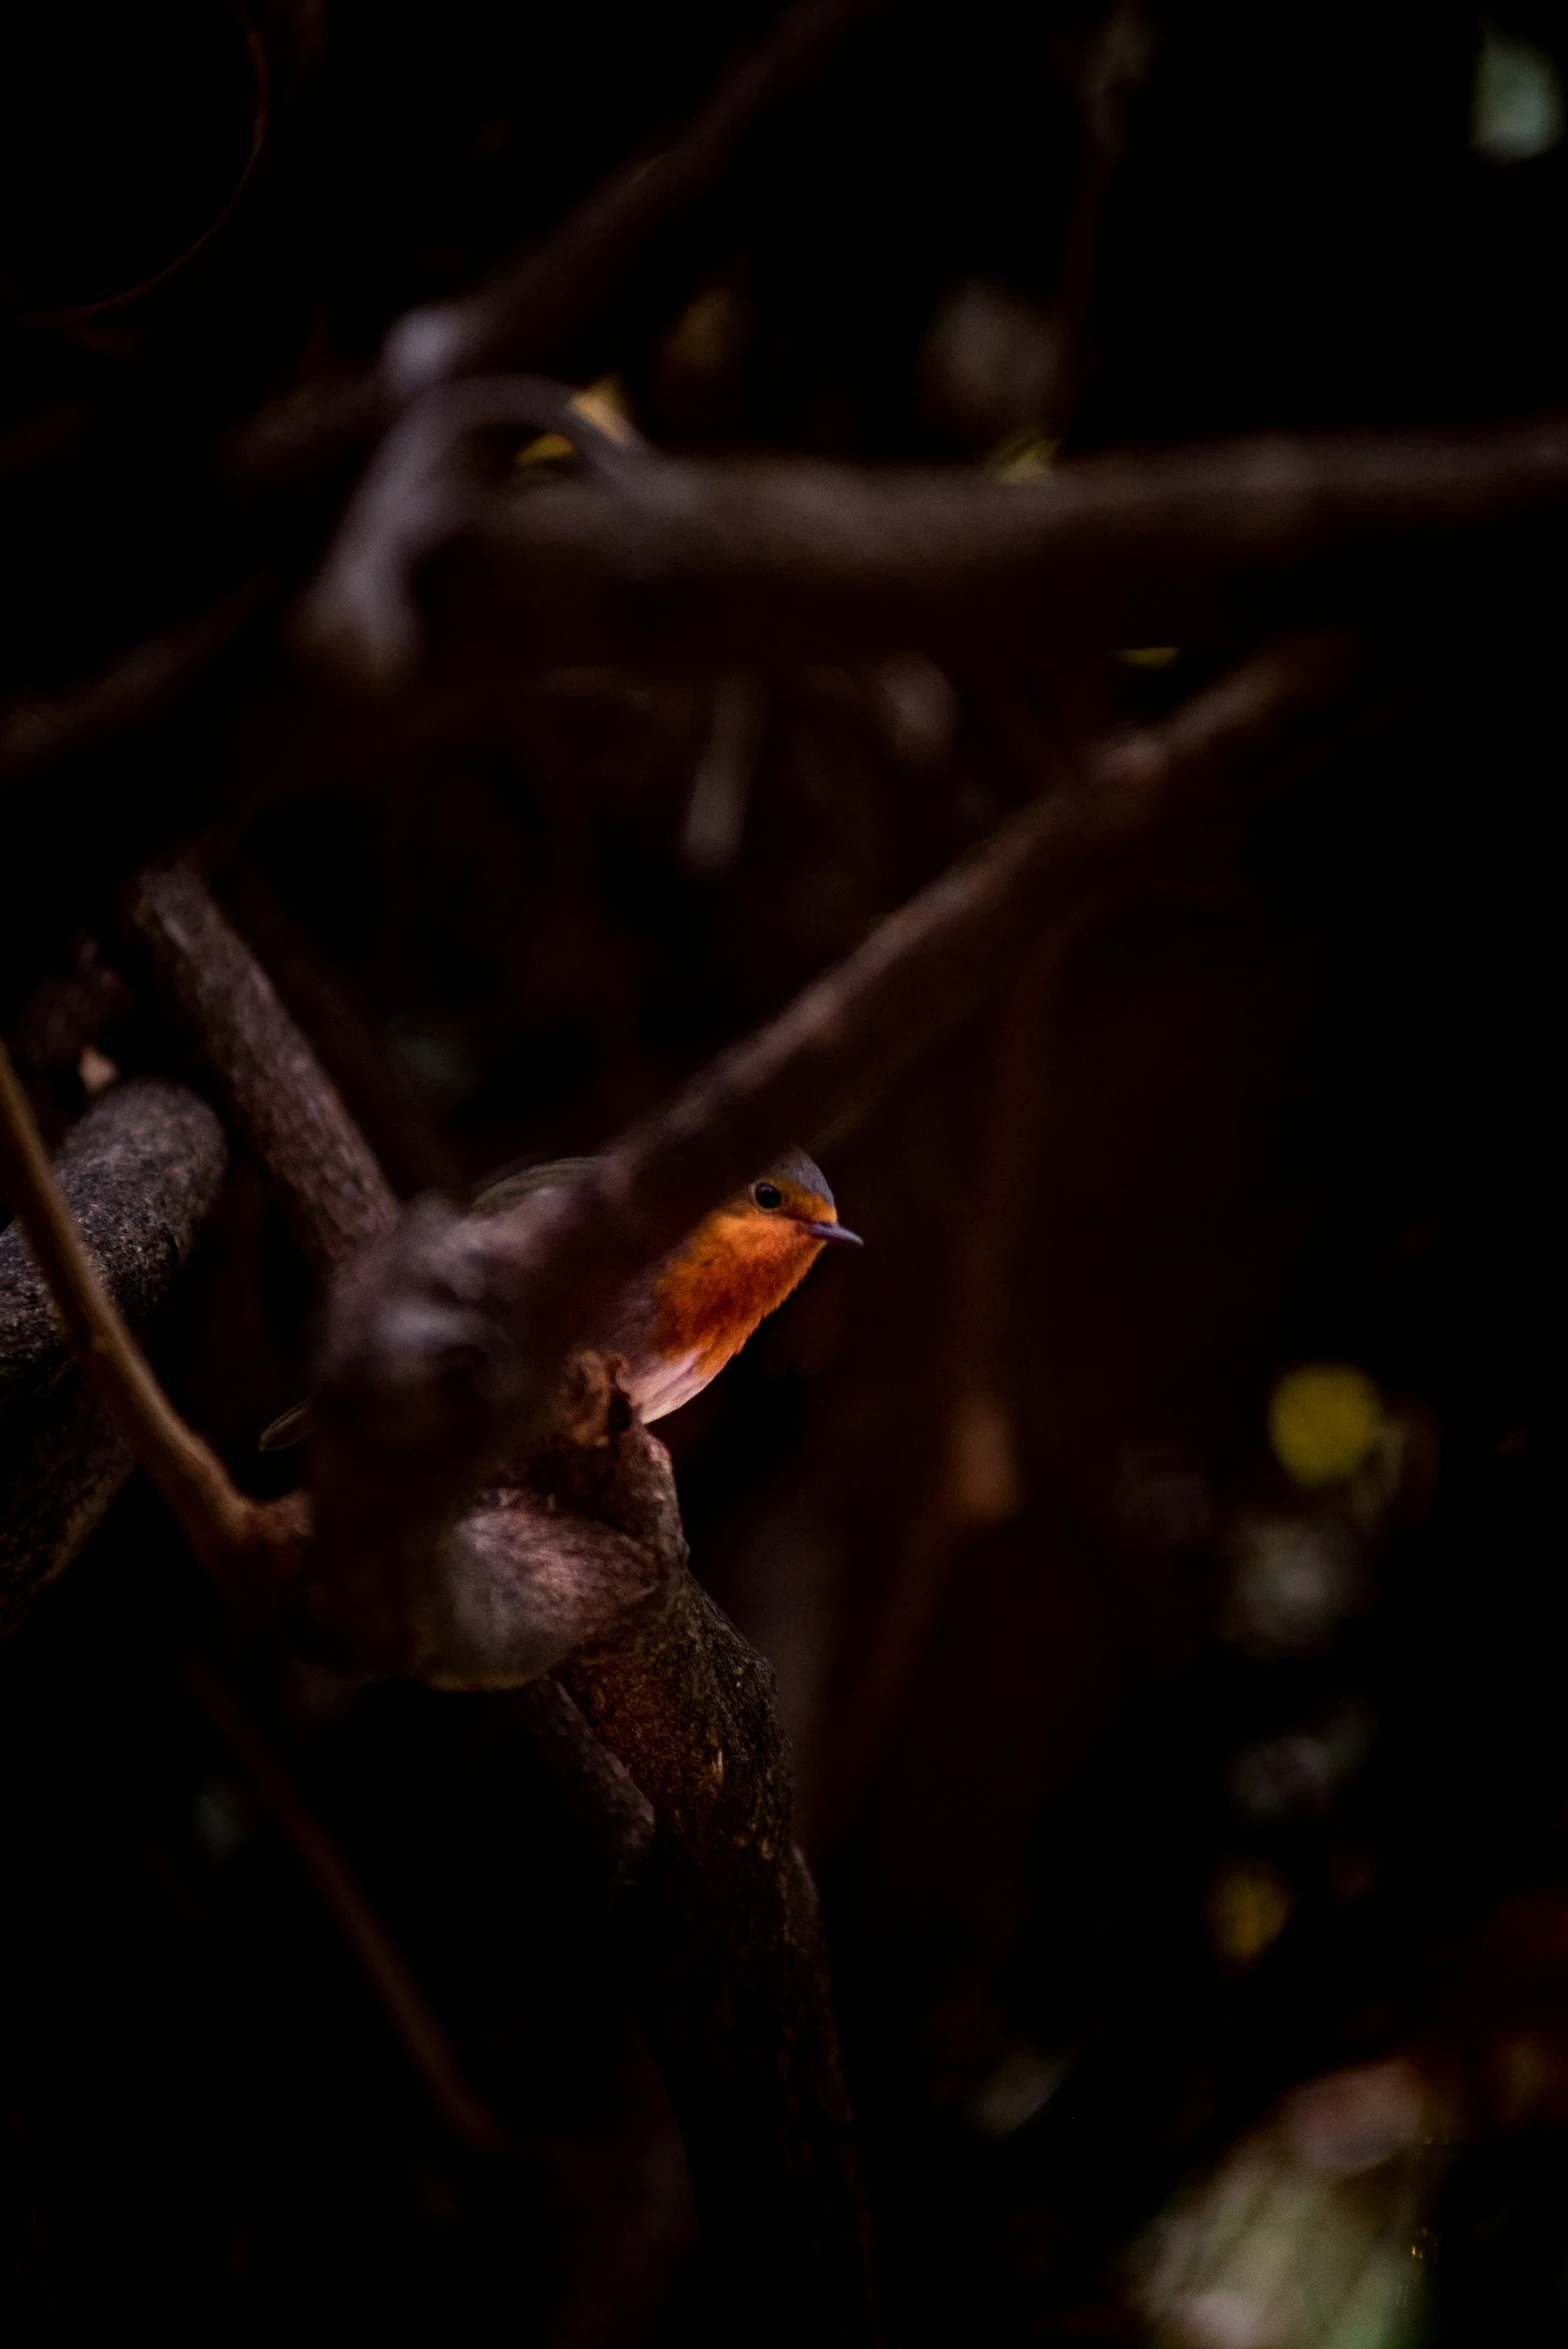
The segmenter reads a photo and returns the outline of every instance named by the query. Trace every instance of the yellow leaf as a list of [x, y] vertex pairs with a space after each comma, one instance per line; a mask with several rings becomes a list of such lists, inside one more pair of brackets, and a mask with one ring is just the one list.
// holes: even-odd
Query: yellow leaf
[[1060, 445], [1059, 439], [1033, 433], [1026, 433], [1005, 439], [992, 453], [987, 462], [987, 467], [993, 478], [1001, 482], [1022, 483], [1043, 479], [1052, 470]]
[[1343, 1481], [1353, 1476], [1376, 1446], [1384, 1425], [1384, 1404], [1375, 1382], [1362, 1370], [1345, 1364], [1320, 1363], [1301, 1366], [1284, 1374], [1276, 1383], [1268, 1404], [1267, 1424], [1270, 1443], [1277, 1459], [1297, 1484], [1308, 1487]]
[[[618, 377], [608, 376], [575, 393], [567, 405], [611, 439], [625, 447], [637, 438], [630, 419], [628, 394]], [[571, 459], [576, 453], [570, 441], [559, 433], [547, 432], [526, 443], [514, 461], [518, 468]]]
[[1252, 1965], [1280, 1935], [1294, 1910], [1296, 1896], [1281, 1871], [1258, 1859], [1240, 1859], [1227, 1864], [1215, 1879], [1208, 1905], [1209, 1940], [1218, 1956], [1231, 1965]]

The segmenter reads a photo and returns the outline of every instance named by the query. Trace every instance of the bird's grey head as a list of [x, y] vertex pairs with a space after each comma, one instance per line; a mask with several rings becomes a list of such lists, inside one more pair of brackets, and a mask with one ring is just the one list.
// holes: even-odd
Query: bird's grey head
[[797, 1187], [821, 1200], [836, 1212], [836, 1202], [831, 1188], [821, 1170], [803, 1149], [796, 1147], [786, 1151], [770, 1164], [761, 1178]]

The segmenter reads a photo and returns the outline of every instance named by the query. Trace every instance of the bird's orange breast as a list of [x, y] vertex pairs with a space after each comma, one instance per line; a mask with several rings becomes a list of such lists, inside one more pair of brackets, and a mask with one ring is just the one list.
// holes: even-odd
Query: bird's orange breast
[[653, 1345], [664, 1359], [694, 1355], [702, 1378], [711, 1378], [742, 1347], [761, 1321], [782, 1303], [809, 1270], [824, 1244], [790, 1221], [722, 1210], [704, 1220], [680, 1254], [667, 1264], [655, 1285]]

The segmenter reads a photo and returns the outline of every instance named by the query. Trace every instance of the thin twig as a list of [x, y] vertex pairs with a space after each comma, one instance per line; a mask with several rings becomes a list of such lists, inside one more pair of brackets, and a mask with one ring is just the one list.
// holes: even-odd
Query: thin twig
[[722, 676], [715, 685], [709, 734], [692, 781], [681, 841], [683, 861], [699, 878], [714, 878], [734, 862], [741, 849], [748, 803], [755, 779], [763, 740], [767, 703], [764, 681], [753, 672], [738, 671]]
[[[444, 376], [528, 363], [569, 342], [587, 319], [605, 315], [618, 291], [646, 268], [649, 252], [718, 190], [769, 117], [836, 62], [842, 50], [887, 8], [887, 0], [792, 0], [759, 44], [723, 77], [687, 128], [660, 152], [636, 157], [610, 178], [540, 249], [526, 253], [446, 309], [403, 321], [388, 346], [388, 365], [400, 379], [428, 383], [433, 362]], [[441, 340], [430, 330], [439, 320]]]
[[[45, 1583], [71, 1561], [132, 1469], [132, 1453], [88, 1390], [70, 1373], [55, 1314], [19, 1226], [0, 1233], [0, 1631], [16, 1623]], [[70, 1131], [55, 1162], [54, 1177], [118, 1310], [133, 1327], [143, 1323], [162, 1305], [220, 1191], [229, 1156], [222, 1127], [208, 1105], [187, 1089], [159, 1080], [139, 1079], [112, 1088]]]
[[777, 113], [836, 63], [842, 51], [887, 9], [888, 0], [794, 0], [755, 47], [726, 72], [688, 125], [662, 149], [626, 160], [544, 239], [523, 249], [469, 290], [446, 303], [413, 311], [393, 325], [376, 366], [333, 384], [308, 384], [234, 435], [224, 455], [224, 473], [236, 494], [275, 496], [280, 487], [328, 485], [413, 400], [437, 384], [491, 369], [536, 367], [573, 352], [588, 328], [608, 318], [625, 298], [645, 298], [651, 263], [703, 203], [716, 195]]
[[1129, 108], [1146, 75], [1156, 39], [1143, 0], [1115, 0], [1092, 35], [1080, 63], [1077, 93], [1082, 124], [1082, 144], [1066, 219], [1057, 307], [1061, 353], [1047, 426], [1054, 440], [1068, 439], [1094, 372], [1094, 312], [1106, 211], [1113, 181], [1126, 151]]
[[501, 2125], [465, 2079], [449, 2037], [344, 1854], [309, 1807], [237, 1695], [205, 1660], [192, 1652], [181, 1662], [182, 1683], [237, 1759], [259, 1800], [285, 1837], [356, 1960], [371, 1991], [445, 2125], [460, 2142], [477, 2152], [503, 2152], [508, 2141]]
[[123, 1433], [169, 1503], [198, 1556], [212, 1572], [225, 1575], [260, 1544], [270, 1512], [239, 1494], [215, 1455], [174, 1410], [103, 1285], [65, 1201], [7, 1048], [0, 1042], [0, 1180], [45, 1280], [67, 1345], [100, 1403]]
[[293, 580], [290, 568], [278, 562], [260, 567], [199, 614], [121, 652], [104, 670], [52, 696], [26, 695], [0, 708], [0, 784], [9, 786], [39, 775], [152, 725], [283, 600]]

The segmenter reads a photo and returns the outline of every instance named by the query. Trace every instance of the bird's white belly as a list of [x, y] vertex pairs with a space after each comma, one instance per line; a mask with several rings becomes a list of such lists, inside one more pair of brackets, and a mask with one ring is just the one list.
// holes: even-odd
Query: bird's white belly
[[647, 1423], [672, 1413], [702, 1391], [712, 1378], [699, 1368], [700, 1354], [697, 1348], [684, 1355], [650, 1363], [627, 1376], [625, 1383], [629, 1396], [641, 1419]]

